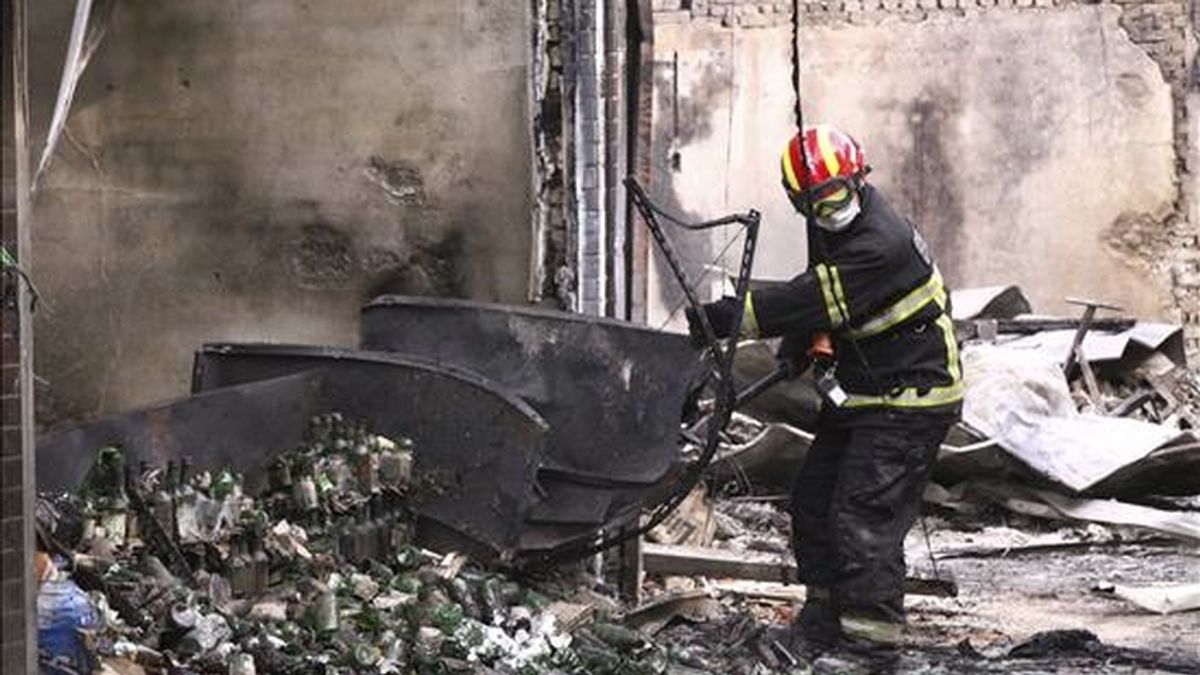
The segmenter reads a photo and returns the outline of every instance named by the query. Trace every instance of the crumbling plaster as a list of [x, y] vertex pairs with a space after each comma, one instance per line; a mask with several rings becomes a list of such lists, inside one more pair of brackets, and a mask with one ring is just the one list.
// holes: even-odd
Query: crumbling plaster
[[[205, 341], [240, 340], [353, 344], [360, 303], [377, 290], [521, 302], [529, 294], [531, 158], [528, 8], [523, 3], [359, 0], [322, 3], [261, 0], [251, 3], [218, 0], [198, 3], [118, 3], [105, 42], [84, 77], [64, 139], [35, 199], [34, 265], [44, 301], [37, 323], [41, 417], [44, 424], [89, 417], [186, 392], [191, 351]], [[34, 152], [50, 117], [73, 1], [49, 0], [30, 5]]]
[[[1113, 222], [1134, 219], [1162, 223], [1175, 215], [1179, 199], [1171, 91], [1160, 68], [1119, 24], [1121, 9], [1111, 6], [1080, 5], [1018, 11], [977, 9], [906, 16], [882, 11], [851, 21], [807, 21], [801, 37], [805, 107], [809, 121], [832, 120], [858, 136], [865, 144], [875, 180], [925, 230], [954, 286], [1020, 283], [1042, 311], [1068, 311], [1064, 296], [1091, 296], [1118, 302], [1144, 317], [1175, 318], [1168, 261], [1129, 260], [1109, 243]], [[766, 223], [759, 275], [785, 278], [803, 265], [803, 240], [777, 188], [778, 147], [794, 127], [790, 117], [790, 32], [786, 23], [750, 30], [728, 21], [681, 20], [659, 23], [655, 35], [657, 73], [679, 66], [679, 77], [656, 77], [656, 129], [673, 127], [672, 106], [699, 117], [681, 133], [655, 133], [656, 191], [684, 210], [706, 215], [753, 206], [764, 210]], [[707, 86], [705, 77], [737, 83], [734, 87]], [[673, 303], [664, 294], [658, 315]], [[678, 81], [678, 93], [663, 93]]]

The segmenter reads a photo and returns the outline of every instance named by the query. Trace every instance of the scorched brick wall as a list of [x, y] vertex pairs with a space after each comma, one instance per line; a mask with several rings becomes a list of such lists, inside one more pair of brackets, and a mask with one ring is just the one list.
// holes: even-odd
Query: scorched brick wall
[[[0, 671], [7, 675], [34, 671], [33, 653], [32, 504], [34, 487], [32, 477], [32, 423], [30, 391], [31, 381], [27, 308], [28, 295], [14, 272], [7, 270], [0, 274], [0, 455], [0, 636]], [[24, 83], [24, 4], [19, 0], [0, 0], [3, 14], [0, 27], [3, 37], [2, 79], [3, 111], [0, 115], [0, 134], [3, 138], [0, 219], [0, 243], [21, 262], [27, 250], [27, 238], [19, 226], [19, 215], [25, 202], [21, 194], [24, 173], [17, 170], [24, 157], [23, 144], [24, 97], [20, 93]]]

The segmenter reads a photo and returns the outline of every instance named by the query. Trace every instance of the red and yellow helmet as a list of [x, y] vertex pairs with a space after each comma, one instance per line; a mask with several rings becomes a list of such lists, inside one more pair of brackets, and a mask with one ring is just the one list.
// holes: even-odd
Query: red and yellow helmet
[[[804, 133], [795, 135], [786, 146], [782, 155], [783, 184], [789, 198], [799, 211], [805, 212], [810, 201], [818, 215], [839, 209], [852, 199], [869, 169], [860, 145], [849, 135], [829, 125], [820, 124], [805, 129]], [[808, 158], [807, 171], [803, 169], [802, 156]], [[800, 153], [802, 140], [804, 144], [804, 153]]]

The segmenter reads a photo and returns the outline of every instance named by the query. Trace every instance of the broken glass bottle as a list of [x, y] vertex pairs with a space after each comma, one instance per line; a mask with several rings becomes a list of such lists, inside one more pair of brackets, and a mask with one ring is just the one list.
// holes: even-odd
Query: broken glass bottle
[[228, 578], [234, 597], [242, 598], [252, 594], [254, 590], [254, 571], [250, 563], [247, 559], [245, 539], [242, 534], [234, 534], [231, 540], [231, 548], [227, 562], [228, 572]]

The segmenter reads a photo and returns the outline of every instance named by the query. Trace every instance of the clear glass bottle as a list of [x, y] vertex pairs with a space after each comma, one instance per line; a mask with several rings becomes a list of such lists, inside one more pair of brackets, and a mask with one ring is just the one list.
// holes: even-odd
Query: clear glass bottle
[[231, 539], [231, 548], [228, 561], [228, 579], [234, 597], [245, 597], [253, 593], [254, 585], [254, 571], [247, 557], [245, 539], [242, 534], [235, 534]]
[[176, 466], [173, 461], [169, 461], [166, 470], [159, 478], [151, 500], [151, 509], [155, 519], [165, 533], [170, 534], [174, 532], [174, 504], [173, 499], [174, 483], [177, 477]]
[[326, 634], [334, 632], [338, 629], [339, 621], [337, 596], [333, 589], [323, 584], [314, 597], [310, 610], [310, 619], [312, 627], [317, 633]]
[[250, 557], [253, 570], [253, 590], [256, 595], [265, 593], [270, 585], [270, 560], [264, 548], [262, 529], [256, 529], [250, 533], [251, 548]]
[[382, 493], [377, 493], [371, 497], [371, 509], [372, 531], [375, 541], [374, 547], [375, 551], [374, 559], [386, 559], [390, 557], [392, 549], [391, 542], [391, 524]]
[[351, 463], [359, 491], [363, 496], [368, 497], [379, 492], [380, 488], [379, 473], [379, 459], [364, 440], [360, 439], [356, 441], [353, 447]]
[[354, 529], [355, 549], [356, 555], [354, 561], [356, 563], [375, 558], [377, 554], [377, 541], [372, 526], [368, 505], [364, 503], [359, 506], [356, 512], [356, 524]]
[[358, 557], [358, 552], [355, 525], [354, 519], [347, 515], [343, 515], [336, 520], [335, 531], [338, 557], [343, 561], [349, 563], [355, 562]]
[[319, 507], [319, 499], [315, 482], [313, 476], [313, 468], [310, 458], [304, 457], [297, 461], [295, 468], [293, 496], [296, 518], [302, 522], [307, 522], [312, 517], [312, 512]]
[[175, 510], [175, 533], [178, 541], [187, 543], [196, 540], [199, 532], [199, 525], [196, 509], [197, 495], [191, 483], [190, 469], [191, 465], [189, 459], [185, 458], [180, 462], [179, 477], [174, 496]]
[[288, 493], [292, 488], [293, 482], [291, 460], [286, 454], [280, 454], [274, 458], [270, 466], [269, 473], [269, 479], [270, 491], [273, 493]]
[[[132, 546], [139, 542], [141, 538], [141, 521], [138, 512], [134, 509], [130, 508], [126, 508], [125, 525], [125, 533], [124, 542], [127, 547]], [[126, 462], [124, 473], [124, 486], [127, 500], [129, 490], [137, 490], [137, 485], [134, 476], [134, 471], [131, 465]]]

